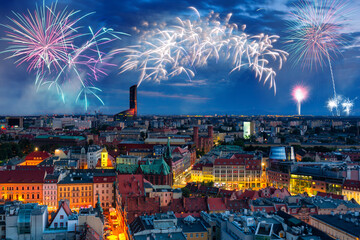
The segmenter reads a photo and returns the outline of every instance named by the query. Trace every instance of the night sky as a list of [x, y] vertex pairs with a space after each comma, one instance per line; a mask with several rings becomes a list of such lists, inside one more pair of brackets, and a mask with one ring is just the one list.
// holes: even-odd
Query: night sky
[[[296, 105], [291, 96], [291, 91], [294, 86], [300, 84], [309, 87], [309, 97], [302, 105], [302, 115], [329, 115], [326, 105], [326, 100], [332, 96], [332, 89], [329, 68], [303, 69], [301, 65], [294, 65], [292, 61], [287, 61], [282, 69], [276, 72], [277, 93], [256, 79], [253, 72], [246, 69], [230, 74], [228, 66], [223, 63], [210, 62], [209, 66], [197, 70], [197, 74], [191, 82], [181, 75], [159, 83], [151, 82], [143, 82], [138, 89], [138, 114], [233, 114], [254, 115], [277, 114], [296, 114]], [[137, 43], [139, 35], [133, 31], [133, 27], [139, 27], [144, 22], [172, 22], [176, 16], [183, 17], [193, 13], [187, 8], [194, 5], [199, 11], [204, 16], [211, 10], [218, 12], [224, 16], [228, 13], [233, 13], [231, 21], [239, 25], [247, 24], [246, 32], [252, 34], [263, 33], [280, 35], [280, 41], [274, 46], [279, 49], [285, 49], [286, 24], [293, 1], [279, 0], [162, 0], [144, 0], [140, 1], [130, 0], [59, 0], [58, 4], [61, 9], [67, 5], [69, 9], [81, 10], [83, 14], [94, 11], [96, 12], [80, 22], [83, 26], [95, 28], [106, 27], [131, 34], [111, 47], [118, 48]], [[2, 53], [0, 63], [0, 115], [16, 115], [78, 113], [84, 113], [83, 106], [68, 102], [64, 104], [54, 92], [42, 90], [37, 93], [34, 86], [35, 73], [26, 72], [26, 65], [16, 67], [13, 59], [5, 59], [9, 54]], [[348, 41], [346, 45], [341, 47], [341, 54], [333, 58], [333, 70], [338, 94], [354, 100], [360, 93], [360, 59], [359, 55], [360, 23], [359, 12], [351, 15], [349, 20], [342, 29]], [[116, 67], [111, 69], [109, 76], [104, 78], [97, 84], [104, 92], [100, 94], [106, 105], [102, 106], [94, 99], [90, 99], [89, 113], [95, 110], [108, 114], [113, 114], [128, 108], [129, 86], [136, 84], [140, 74], [134, 71], [119, 75]], [[0, 23], [11, 24], [6, 16], [13, 17], [11, 11], [22, 12], [35, 9], [35, 2], [41, 5], [42, 1], [15, 0], [1, 0]], [[360, 99], [356, 99], [352, 115], [360, 115]], [[6, 50], [8, 42], [0, 41], [0, 51]], [[352, 5], [351, 9], [360, 9], [360, 2]], [[5, 28], [0, 25], [0, 36], [4, 37]]]

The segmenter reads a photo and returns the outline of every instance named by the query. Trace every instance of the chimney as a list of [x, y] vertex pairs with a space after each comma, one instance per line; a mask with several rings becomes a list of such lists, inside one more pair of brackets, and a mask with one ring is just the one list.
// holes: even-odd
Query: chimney
[[208, 126], [208, 136], [209, 138], [213, 138], [213, 126]]

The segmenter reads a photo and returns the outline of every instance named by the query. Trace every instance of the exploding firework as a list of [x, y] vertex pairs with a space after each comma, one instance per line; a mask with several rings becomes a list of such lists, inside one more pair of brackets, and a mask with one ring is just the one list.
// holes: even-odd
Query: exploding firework
[[[332, 98], [337, 99], [337, 95], [331, 60], [331, 55], [336, 55], [339, 51], [339, 46], [345, 43], [341, 33], [345, 17], [348, 13], [348, 6], [345, 1], [337, 0], [326, 0], [304, 1], [302, 0], [293, 6], [296, 8], [291, 13], [291, 19], [288, 23], [289, 27], [288, 45], [289, 51], [296, 63], [302, 61], [304, 66], [308, 66], [311, 68], [315, 65], [319, 64], [322, 68], [323, 64], [328, 64], [330, 71], [334, 97]], [[338, 104], [334, 104], [337, 114], [339, 114], [338, 108]]]
[[305, 100], [306, 99], [308, 95], [308, 89], [302, 86], [296, 86], [293, 90], [292, 94], [294, 99], [297, 103], [297, 107], [298, 115], [301, 115], [301, 102]]
[[[340, 96], [335, 97], [337, 98], [330, 98], [327, 102], [327, 107], [332, 114], [334, 114], [334, 109], [337, 110], [339, 106], [340, 101], [341, 103], [342, 97]], [[336, 114], [337, 116], [337, 113]]]
[[348, 99], [344, 99], [344, 100], [341, 105], [342, 105], [343, 109], [343, 110], [347, 116], [349, 116], [352, 110], [354, 104], [352, 100]]
[[[327, 106], [330, 112], [334, 115], [334, 109], [338, 109], [341, 107], [346, 116], [349, 116], [354, 106], [354, 100], [356, 100], [356, 98], [352, 100], [351, 100], [348, 98], [343, 98], [342, 96], [338, 95], [337, 98], [330, 98], [327, 103]], [[340, 113], [336, 112], [336, 115], [340, 116]]]
[[280, 69], [288, 54], [284, 51], [278, 49], [274, 49], [273, 45], [279, 37], [275, 35], [267, 35], [262, 33], [254, 36], [244, 33], [246, 26], [244, 25], [239, 29], [237, 25], [230, 22], [231, 14], [228, 14], [224, 20], [220, 19], [219, 14], [211, 11], [207, 17], [201, 17], [198, 11], [194, 7], [189, 7], [195, 12], [196, 18], [192, 17], [186, 19], [176, 18], [179, 24], [167, 28], [166, 24], [162, 24], [163, 27], [145, 32], [138, 45], [128, 47], [119, 49], [113, 52], [125, 54], [125, 60], [121, 66], [121, 73], [130, 70], [136, 70], [140, 71], [139, 86], [144, 80], [158, 81], [165, 80], [178, 75], [183, 74], [190, 80], [195, 76], [196, 68], [207, 66], [210, 61], [228, 61], [231, 68], [229, 72], [238, 71], [244, 67], [247, 67], [252, 70], [260, 81], [269, 82], [270, 88], [273, 87], [276, 93], [275, 77], [276, 73], [274, 67], [270, 66], [271, 61], [278, 61]]
[[[106, 62], [111, 56], [99, 50], [101, 46], [120, 38], [121, 32], [116, 32], [112, 29], [102, 28], [95, 33], [90, 26], [86, 32], [79, 32], [83, 28], [79, 25], [79, 21], [91, 13], [77, 17], [80, 11], [68, 11], [67, 8], [61, 11], [57, 9], [57, 2], [49, 6], [45, 6], [45, 0], [40, 7], [36, 6], [36, 10], [32, 14], [29, 10], [27, 14], [14, 13], [15, 17], [10, 19], [12, 23], [11, 25], [2, 25], [7, 28], [6, 37], [2, 40], [9, 41], [10, 47], [2, 53], [12, 53], [8, 58], [16, 58], [17, 65], [26, 64], [29, 72], [36, 72], [35, 82], [37, 89], [44, 86], [50, 89], [54, 87], [64, 103], [65, 102], [66, 94], [62, 88], [65, 83], [74, 83], [75, 88], [75, 80], [80, 86], [76, 101], [83, 100], [85, 108], [87, 111], [89, 95], [93, 96], [104, 104], [97, 93], [102, 90], [92, 85], [102, 76], [106, 75], [106, 67], [113, 65]], [[85, 38], [89, 39], [84, 42]]]

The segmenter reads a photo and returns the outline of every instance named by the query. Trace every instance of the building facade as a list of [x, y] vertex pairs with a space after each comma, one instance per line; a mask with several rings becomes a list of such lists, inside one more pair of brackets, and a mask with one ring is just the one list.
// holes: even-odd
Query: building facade
[[242, 154], [243, 155], [235, 154], [234, 158], [226, 159], [216, 159], [213, 166], [213, 171], [215, 186], [223, 186], [227, 187], [231, 189], [243, 189], [245, 188], [260, 189], [262, 181], [261, 180], [262, 172], [261, 163], [261, 159], [255, 159], [254, 155]]

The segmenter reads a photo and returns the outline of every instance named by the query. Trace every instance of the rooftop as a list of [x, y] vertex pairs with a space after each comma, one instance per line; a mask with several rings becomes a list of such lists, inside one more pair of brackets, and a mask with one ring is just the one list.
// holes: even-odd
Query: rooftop
[[358, 238], [360, 237], [360, 225], [359, 227], [360, 218], [359, 216], [355, 217], [355, 216], [350, 214], [346, 214], [344, 215], [312, 215], [311, 217], [319, 220], [326, 223], [327, 224], [335, 227], [341, 230]]

